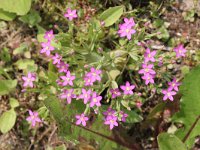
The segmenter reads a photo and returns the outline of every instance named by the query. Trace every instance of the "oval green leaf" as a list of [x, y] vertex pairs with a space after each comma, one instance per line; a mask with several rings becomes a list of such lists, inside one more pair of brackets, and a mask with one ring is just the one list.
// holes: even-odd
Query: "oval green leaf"
[[0, 118], [0, 129], [2, 133], [6, 133], [11, 130], [15, 123], [16, 119], [16, 111], [15, 113], [14, 109], [12, 109], [8, 111], [3, 113], [3, 114]]
[[158, 136], [158, 140], [159, 150], [187, 150], [186, 147], [182, 141], [174, 135], [173, 134], [163, 133], [162, 133]]
[[124, 6], [115, 6], [117, 7], [112, 7], [103, 12], [100, 16], [100, 20], [105, 22], [105, 26], [107, 27], [112, 25], [120, 18], [123, 13], [123, 10]]

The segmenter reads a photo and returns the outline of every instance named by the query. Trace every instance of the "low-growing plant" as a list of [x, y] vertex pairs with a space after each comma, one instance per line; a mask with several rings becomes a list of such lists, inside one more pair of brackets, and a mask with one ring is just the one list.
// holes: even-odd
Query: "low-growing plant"
[[[70, 6], [63, 15], [66, 19], [68, 26], [66, 26], [67, 32], [61, 30], [57, 24], [51, 30], [44, 32], [42, 29], [38, 36], [38, 40], [41, 44], [41, 49], [37, 52], [39, 57], [45, 62], [38, 67], [34, 67], [34, 62], [30, 65], [24, 66], [24, 61], [16, 63], [17, 66], [26, 67], [24, 73], [22, 86], [25, 93], [38, 93], [38, 99], [41, 100], [43, 105], [37, 110], [29, 110], [29, 115], [26, 120], [30, 123], [33, 128], [46, 121], [50, 122], [52, 115], [58, 125], [60, 134], [67, 140], [77, 142], [78, 137], [83, 137], [90, 141], [95, 139], [101, 149], [108, 149], [112, 148], [123, 149], [125, 147], [133, 149], [141, 149], [137, 143], [128, 143], [113, 137], [111, 130], [120, 128], [124, 129], [130, 129], [132, 124], [142, 121], [141, 108], [144, 103], [157, 95], [158, 104], [147, 118], [152, 119], [157, 112], [165, 110], [165, 104], [173, 103], [179, 100], [174, 97], [179, 91], [179, 86], [181, 85], [181, 94], [183, 94], [180, 111], [171, 118], [173, 123], [183, 123], [186, 127], [177, 130], [175, 134], [161, 133], [158, 137], [158, 142], [160, 150], [175, 149], [184, 149], [193, 147], [195, 137], [199, 134], [199, 124], [194, 122], [199, 114], [198, 105], [194, 104], [200, 100], [195, 97], [199, 90], [199, 67], [195, 68], [184, 80], [182, 85], [181, 81], [184, 76], [179, 76], [169, 71], [177, 61], [184, 61], [188, 54], [184, 45], [184, 41], [176, 40], [171, 43], [172, 47], [167, 49], [161, 48], [155, 49], [155, 46], [151, 39], [159, 39], [165, 42], [169, 37], [165, 23], [158, 19], [154, 23], [148, 22], [145, 19], [136, 17], [137, 11], [127, 11], [124, 6], [119, 6], [113, 7], [86, 19], [84, 13]], [[25, 16], [23, 20], [28, 20]], [[149, 32], [149, 28], [154, 29]], [[188, 101], [191, 98], [193, 102]], [[190, 112], [194, 109], [194, 113]], [[184, 146], [183, 142], [187, 143]], [[116, 143], [122, 146], [116, 145]]]

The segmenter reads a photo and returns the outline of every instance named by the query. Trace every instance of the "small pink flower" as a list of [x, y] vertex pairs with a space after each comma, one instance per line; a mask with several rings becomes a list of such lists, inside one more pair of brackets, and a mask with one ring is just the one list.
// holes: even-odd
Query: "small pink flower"
[[41, 49], [40, 53], [45, 53], [48, 57], [50, 55], [51, 51], [52, 51], [56, 49], [52, 46], [51, 47], [51, 43], [49, 41], [45, 43], [40, 44], [42, 45], [42, 49]]
[[75, 78], [75, 76], [71, 76], [71, 75], [70, 71], [67, 71], [66, 76], [61, 76], [59, 77], [63, 80], [62, 85], [63, 86], [69, 85], [73, 86], [73, 81]]
[[144, 69], [139, 70], [139, 74], [147, 74], [145, 73], [153, 74], [153, 75], [157, 73], [152, 69], [154, 67], [153, 64], [150, 64], [148, 65], [144, 63], [143, 65], [142, 63], [142, 68]]
[[53, 30], [49, 30], [51, 31], [47, 31], [44, 36], [44, 38], [48, 40], [48, 41], [52, 41], [50, 40], [54, 39], [54, 37]]
[[132, 95], [133, 93], [133, 91], [132, 91], [135, 87], [135, 85], [130, 85], [130, 84], [127, 80], [126, 85], [123, 85], [119, 87], [124, 91], [125, 96], [126, 95]]
[[93, 67], [89, 70], [91, 71], [87, 73], [86, 76], [90, 78], [91, 78], [92, 82], [99, 81], [101, 81], [100, 73], [101, 75], [102, 71], [97, 69], [96, 69]]
[[59, 73], [67, 73], [69, 66], [70, 65], [63, 62], [61, 60], [60, 63], [59, 62], [56, 66], [58, 69]]
[[76, 10], [72, 10], [69, 8], [68, 7], [66, 14], [65, 12], [64, 17], [68, 18], [71, 22], [73, 19], [78, 17], [76, 13]]
[[54, 64], [60, 64], [61, 60], [62, 60], [62, 56], [61, 56], [57, 53], [56, 52], [55, 56], [52, 57], [53, 63]]
[[119, 114], [120, 119], [122, 122], [126, 122], [126, 118], [128, 117], [128, 114], [127, 114], [122, 111], [120, 111]]
[[147, 73], [146, 74], [145, 73], [143, 77], [142, 75], [142, 79], [145, 80], [145, 84], [148, 85], [150, 83], [152, 83], [153, 85], [154, 81], [153, 76], [151, 74]]
[[72, 100], [72, 98], [76, 98], [76, 96], [74, 93], [73, 95], [74, 89], [65, 90], [65, 88], [61, 94], [60, 93], [60, 98], [63, 99], [67, 99], [67, 103], [70, 104]]
[[87, 86], [92, 86], [94, 82], [92, 81], [90, 77], [84, 77], [84, 85]]
[[98, 93], [94, 92], [93, 93], [91, 98], [90, 107], [92, 107], [96, 105], [98, 107], [102, 106], [101, 105], [100, 101], [102, 100], [102, 97], [96, 94]]
[[134, 27], [135, 25], [135, 23], [132, 17], [130, 19], [126, 18], [124, 18], [124, 24], [128, 26]]
[[22, 79], [23, 80], [24, 80], [23, 88], [24, 87], [29, 87], [33, 88], [33, 81], [37, 80], [36, 79], [35, 74], [29, 72], [27, 76], [23, 76]]
[[121, 37], [127, 37], [128, 40], [131, 40], [132, 33], [133, 34], [137, 33], [135, 32], [137, 31], [131, 28], [133, 27], [129, 25], [127, 26], [126, 24], [122, 24], [119, 26], [119, 30], [118, 33], [120, 36]]
[[76, 115], [76, 120], [77, 118], [76, 125], [78, 125], [83, 124], [81, 125], [86, 126], [86, 121], [90, 120], [89, 119], [88, 116], [87, 118], [83, 112], [81, 115]]
[[178, 91], [179, 89], [177, 88], [181, 85], [180, 84], [177, 80], [178, 79], [174, 78], [173, 81], [168, 83], [169, 87], [169, 90], [173, 90]]
[[140, 101], [136, 101], [136, 103], [135, 104], [137, 108], [141, 108], [142, 104], [142, 102]]
[[174, 91], [172, 91], [168, 89], [166, 90], [162, 90], [162, 92], [164, 95], [163, 99], [164, 101], [168, 99], [172, 101], [174, 100], [173, 97], [175, 94], [176, 96], [176, 92]]
[[178, 46], [174, 48], [175, 53], [176, 51], [176, 56], [177, 58], [184, 57], [185, 57], [185, 53], [188, 51], [184, 48], [183, 44], [179, 44]]
[[149, 48], [147, 48], [145, 54], [144, 55], [145, 59], [145, 63], [152, 61], [150, 62], [155, 62], [155, 58], [154, 58], [156, 54], [156, 51], [152, 51], [152, 53]]
[[115, 116], [116, 111], [114, 110], [110, 107], [106, 110], [108, 111], [103, 112], [103, 115], [106, 117], [111, 116]]
[[30, 122], [32, 127], [34, 127], [35, 126], [37, 122], [43, 122], [41, 120], [38, 116], [38, 112], [33, 112], [30, 110], [29, 109], [29, 114], [30, 116], [25, 119], [29, 122]]
[[90, 101], [91, 96], [92, 92], [91, 90], [86, 91], [85, 89], [82, 89], [82, 94], [78, 97], [84, 100], [84, 104], [85, 104], [89, 101]]
[[112, 98], [115, 98], [120, 96], [121, 94], [118, 88], [114, 89], [110, 89], [111, 95], [112, 93]]
[[110, 125], [110, 130], [111, 130], [115, 127], [113, 126], [118, 126], [117, 119], [117, 117], [115, 116], [108, 116], [105, 121], [104, 124], [109, 125]]

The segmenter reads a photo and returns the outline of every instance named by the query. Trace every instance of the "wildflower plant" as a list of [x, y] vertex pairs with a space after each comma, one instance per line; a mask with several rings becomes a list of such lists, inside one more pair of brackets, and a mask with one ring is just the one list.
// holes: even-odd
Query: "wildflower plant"
[[[174, 96], [177, 94], [180, 83], [178, 78], [168, 72], [166, 67], [169, 63], [171, 59], [180, 59], [188, 54], [182, 43], [166, 52], [161, 49], [156, 50], [152, 49], [153, 45], [149, 41], [152, 37], [157, 38], [157, 34], [145, 32], [148, 27], [143, 19], [136, 18], [134, 13], [125, 13], [125, 9], [122, 5], [108, 9], [100, 15], [93, 16], [88, 22], [80, 24], [80, 20], [85, 18], [79, 14], [79, 10], [68, 8], [63, 15], [68, 23], [68, 32], [58, 30], [54, 33], [53, 29], [45, 32], [41, 41], [41, 49], [39, 53], [44, 60], [48, 67], [47, 71], [41, 67], [34, 76], [30, 73], [22, 77], [24, 88], [31, 92], [38, 92], [42, 98], [45, 105], [54, 117], [61, 131], [65, 136], [70, 135], [70, 139], [76, 133], [81, 130], [80, 125], [89, 130], [97, 130], [96, 126], [101, 126], [101, 128], [105, 128], [106, 134], [110, 133], [108, 130], [134, 123], [139, 122], [143, 119], [140, 114], [143, 103], [149, 98], [148, 93], [152, 91], [157, 94], [161, 96], [160, 102], [168, 100], [174, 101]], [[43, 122], [38, 117], [37, 113], [29, 112], [30, 116], [27, 119], [34, 127], [36, 122]], [[35, 77], [39, 79], [35, 83]]]

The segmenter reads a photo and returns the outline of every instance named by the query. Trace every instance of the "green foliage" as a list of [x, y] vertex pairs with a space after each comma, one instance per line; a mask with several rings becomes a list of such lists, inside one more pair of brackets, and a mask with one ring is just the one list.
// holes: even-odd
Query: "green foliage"
[[15, 123], [16, 119], [16, 113], [13, 108], [11, 110], [4, 112], [0, 118], [0, 130], [2, 133], [6, 133], [10, 130], [11, 130]]
[[161, 133], [160, 135], [159, 133], [158, 140], [159, 150], [187, 150], [186, 146], [184, 144], [179, 138], [172, 134], [165, 133]]
[[11, 13], [3, 10], [4, 9], [0, 9], [0, 19], [7, 21], [12, 21], [16, 16], [16, 14], [15, 13]]
[[17, 100], [14, 98], [10, 98], [10, 102], [9, 100], [11, 108], [15, 108], [19, 106], [19, 104], [18, 100]]
[[[183, 128], [178, 129], [178, 132], [177, 130], [176, 134], [178, 138], [183, 139], [186, 135], [194, 122], [195, 122], [196, 118], [200, 115], [200, 85], [200, 66], [199, 66], [195, 68], [186, 75], [181, 86], [180, 91], [182, 94], [183, 95], [180, 104], [180, 112], [179, 112], [173, 116], [173, 121], [176, 122], [182, 123], [184, 126]], [[198, 135], [200, 135], [200, 122], [198, 122], [194, 128], [186, 141], [186, 143], [187, 147], [191, 148], [193, 146], [195, 138]]]
[[123, 13], [124, 6], [115, 6], [117, 7], [112, 7], [105, 11], [100, 15], [100, 20], [105, 22], [105, 26], [107, 27], [112, 25], [120, 18]]
[[31, 27], [38, 25], [37, 24], [41, 22], [41, 18], [38, 12], [33, 10], [32, 10], [27, 14], [25, 15], [20, 17], [19, 20], [23, 22], [24, 23], [30, 24], [28, 25]]
[[0, 80], [0, 95], [4, 95], [9, 93], [10, 92], [14, 90], [17, 84], [17, 80]]
[[37, 66], [34, 61], [35, 60], [29, 59], [22, 59], [18, 60], [15, 64], [19, 70], [26, 70], [28, 72], [33, 72], [37, 70]]
[[11, 0], [0, 0], [0, 8], [4, 10], [5, 11], [13, 13], [16, 13], [18, 15], [23, 15], [27, 14], [31, 7], [31, 0], [17, 0], [19, 1]]

